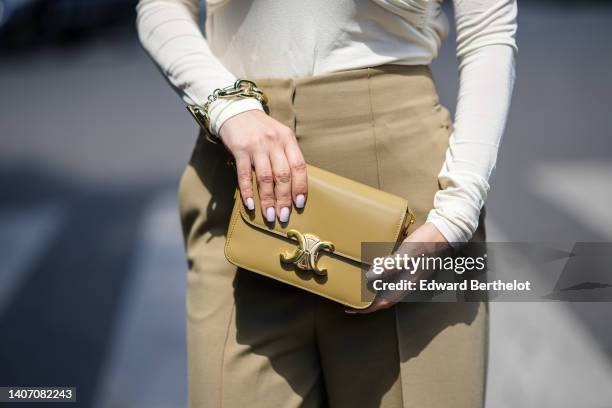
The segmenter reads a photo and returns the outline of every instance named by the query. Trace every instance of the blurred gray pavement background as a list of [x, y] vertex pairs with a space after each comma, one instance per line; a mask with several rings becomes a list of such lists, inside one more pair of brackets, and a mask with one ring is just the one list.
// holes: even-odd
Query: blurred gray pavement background
[[[196, 129], [180, 101], [142, 51], [132, 29], [115, 28], [68, 46], [51, 45], [40, 49], [0, 53], [0, 385], [78, 385], [79, 407], [181, 407], [186, 405], [186, 373], [184, 304], [185, 268], [176, 204], [176, 186], [195, 139]], [[609, 124], [612, 111], [612, 5], [535, 3], [520, 3], [518, 77], [512, 110], [488, 205], [490, 241], [561, 241], [570, 245], [576, 241], [612, 241], [612, 137]], [[493, 303], [487, 407], [612, 407], [612, 332], [610, 303]], [[453, 111], [457, 82], [453, 43], [450, 39], [433, 67], [442, 102]]]

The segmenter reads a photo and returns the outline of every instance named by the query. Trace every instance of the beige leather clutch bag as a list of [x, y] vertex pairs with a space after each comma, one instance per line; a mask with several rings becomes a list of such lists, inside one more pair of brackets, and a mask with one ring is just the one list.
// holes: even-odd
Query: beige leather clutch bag
[[[361, 247], [362, 242], [396, 242], [403, 239], [414, 219], [405, 199], [312, 166], [308, 166], [308, 198], [304, 210], [294, 210], [287, 225], [276, 222], [272, 225], [265, 221], [259, 208], [250, 211], [245, 207], [238, 191], [228, 230], [225, 251], [227, 260], [237, 266], [300, 288], [351, 307], [361, 309], [371, 305], [374, 295], [366, 286], [362, 277], [366, 268], [362, 268]], [[255, 189], [255, 204], [259, 205], [259, 198]]]

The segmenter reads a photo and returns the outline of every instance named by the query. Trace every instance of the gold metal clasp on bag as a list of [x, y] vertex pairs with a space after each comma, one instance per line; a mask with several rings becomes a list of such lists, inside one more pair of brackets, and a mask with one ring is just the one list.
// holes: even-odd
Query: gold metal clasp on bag
[[406, 214], [401, 231], [401, 235], [400, 235], [399, 239], [402, 240], [407, 237], [409, 232], [409, 228], [415, 223], [416, 219], [416, 218], [413, 212], [410, 208], [407, 208]]
[[285, 263], [290, 263], [303, 270], [312, 270], [317, 274], [323, 276], [327, 275], [327, 269], [320, 269], [317, 264], [320, 251], [325, 250], [332, 252], [335, 250], [334, 244], [328, 241], [322, 241], [315, 235], [307, 233], [303, 234], [296, 230], [292, 229], [287, 232], [287, 237], [294, 239], [298, 242], [298, 246], [293, 253], [288, 253], [280, 254], [281, 261]]

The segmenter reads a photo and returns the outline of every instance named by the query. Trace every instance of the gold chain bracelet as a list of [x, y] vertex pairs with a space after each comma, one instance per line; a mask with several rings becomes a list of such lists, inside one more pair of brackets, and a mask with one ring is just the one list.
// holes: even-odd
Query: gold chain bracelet
[[258, 100], [266, 109], [268, 101], [267, 97], [263, 91], [258, 88], [256, 84], [252, 81], [242, 79], [238, 79], [233, 85], [227, 87], [215, 89], [208, 97], [206, 102], [202, 106], [198, 105], [188, 105], [187, 108], [194, 118], [204, 131], [208, 140], [214, 143], [220, 143], [219, 137], [212, 133], [210, 119], [209, 109], [212, 103], [220, 99], [237, 99], [252, 98]]

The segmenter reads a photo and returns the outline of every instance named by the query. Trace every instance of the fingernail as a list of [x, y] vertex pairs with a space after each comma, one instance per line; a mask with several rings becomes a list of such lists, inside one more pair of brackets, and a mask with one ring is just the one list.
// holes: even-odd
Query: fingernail
[[296, 196], [295, 200], [295, 204], [297, 208], [303, 208], [305, 204], [305, 196], [304, 194], [300, 194]]
[[246, 205], [249, 211], [250, 210], [254, 210], [254, 202], [253, 198], [250, 197], [246, 199]]
[[288, 207], [282, 207], [280, 211], [279, 218], [280, 222], [282, 222], [284, 223], [288, 221], [290, 213], [290, 211]]
[[275, 211], [273, 207], [269, 207], [266, 211], [266, 220], [271, 223], [273, 223], [275, 220]]
[[376, 273], [372, 270], [368, 270], [365, 274], [366, 281], [370, 282], [378, 278], [378, 279], [382, 278], [382, 274], [378, 274]]

